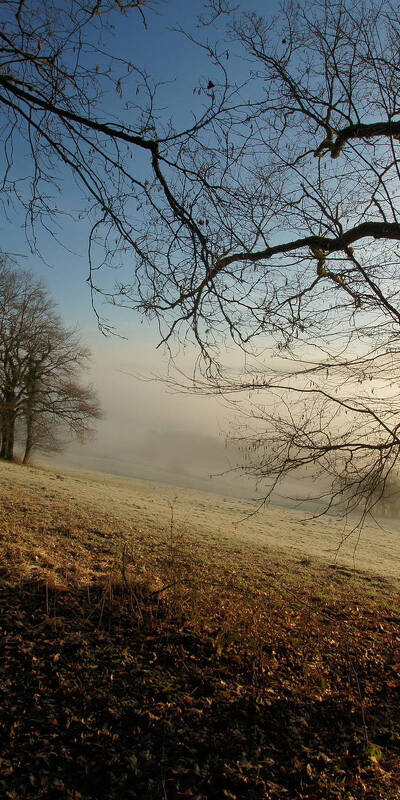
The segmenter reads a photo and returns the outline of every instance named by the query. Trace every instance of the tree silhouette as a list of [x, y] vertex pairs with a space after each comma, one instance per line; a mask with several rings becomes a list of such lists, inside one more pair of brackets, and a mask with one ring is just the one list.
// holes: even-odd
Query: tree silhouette
[[[201, 352], [201, 373], [194, 382], [199, 391], [266, 393], [264, 408], [253, 400], [248, 469], [272, 484], [299, 467], [320, 470], [330, 481], [328, 505], [345, 491], [350, 510], [364, 497], [364, 512], [371, 510], [399, 456], [398, 357], [399, 306], [398, 249], [400, 230], [398, 215], [399, 166], [400, 14], [388, 0], [381, 3], [314, 0], [310, 5], [287, 4], [276, 20], [265, 20], [255, 14], [228, 15], [228, 39], [219, 43], [199, 42], [210, 61], [206, 79], [195, 79], [191, 123], [178, 130], [157, 101], [159, 87], [144, 70], [116, 52], [106, 55], [99, 42], [113, 13], [138, 13], [139, 9], [112, 3], [65, 3], [59, 16], [53, 1], [41, 6], [30, 0], [23, 3], [8, 3], [1, 39], [0, 102], [7, 164], [3, 182], [3, 198], [21, 199], [26, 204], [28, 231], [56, 211], [46, 191], [60, 165], [74, 175], [89, 200], [92, 223], [89, 248], [90, 282], [93, 293], [102, 292], [114, 304], [131, 307], [158, 321], [162, 339], [168, 346], [174, 337], [194, 340]], [[15, 176], [11, 145], [17, 136], [25, 139], [33, 167], [28, 196]], [[222, 368], [221, 350], [228, 341], [244, 352], [244, 371], [236, 377]], [[130, 260], [131, 276], [106, 289], [101, 281], [102, 269]], [[210, 19], [228, 10], [224, 3], [210, 1]], [[242, 52], [240, 79], [233, 63]], [[106, 97], [113, 91], [112, 112], [107, 112]], [[197, 47], [193, 33], [185, 35]], [[252, 365], [261, 352], [265, 358]]]
[[51, 433], [55, 425], [60, 429], [69, 430], [81, 440], [92, 431], [92, 422], [100, 417], [100, 407], [93, 387], [80, 385], [77, 378], [88, 362], [91, 353], [82, 345], [76, 331], [65, 328], [54, 310], [54, 305], [45, 287], [28, 272], [15, 270], [4, 262], [0, 268], [0, 382], [1, 458], [13, 460], [16, 424], [23, 424], [25, 441], [24, 462], [28, 461], [35, 444], [45, 445], [44, 431]]

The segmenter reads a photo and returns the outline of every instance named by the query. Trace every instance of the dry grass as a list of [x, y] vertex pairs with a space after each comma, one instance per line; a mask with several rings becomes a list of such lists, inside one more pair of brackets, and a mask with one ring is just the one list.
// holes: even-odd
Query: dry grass
[[[129, 514], [107, 501], [107, 484], [78, 475], [0, 464], [0, 547], [2, 563], [0, 587], [8, 651], [9, 687], [15, 682], [15, 696], [27, 684], [26, 704], [39, 703], [42, 711], [23, 717], [16, 755], [0, 751], [16, 787], [7, 797], [54, 798], [50, 767], [37, 774], [31, 765], [29, 794], [18, 794], [28, 778], [18, 764], [37, 758], [49, 764], [48, 743], [51, 736], [64, 797], [92, 799], [102, 797], [181, 798], [310, 798], [395, 800], [400, 732], [393, 710], [399, 686], [399, 596], [397, 587], [383, 577], [301, 554], [294, 557], [256, 540], [197, 528], [177, 514], [177, 504], [172, 495], [163, 517], [151, 518], [146, 506], [117, 482], [110, 495], [129, 508]], [[100, 777], [90, 783], [85, 763], [72, 780], [68, 759], [76, 746], [71, 721], [82, 726], [82, 736], [97, 747], [104, 703], [111, 706], [114, 760], [134, 765], [134, 780], [126, 770], [115, 775], [103, 754], [95, 763]], [[125, 701], [133, 704], [137, 720], [146, 716], [149, 742], [141, 757], [138, 749], [142, 735], [128, 734], [122, 713]], [[44, 719], [49, 703], [66, 722], [54, 735]], [[29, 652], [35, 653], [31, 669], [39, 674], [30, 687], [22, 661]], [[81, 679], [69, 662], [71, 649], [80, 646]], [[16, 699], [4, 709], [13, 732]], [[25, 732], [40, 724], [33, 751]], [[131, 670], [148, 698], [146, 707], [131, 678]], [[238, 738], [235, 745], [226, 736], [226, 719]], [[203, 744], [215, 729], [221, 731], [211, 748]], [[111, 692], [107, 677], [109, 660], [113, 659]], [[161, 762], [163, 769], [155, 789], [154, 774]], [[192, 751], [182, 740], [199, 741]], [[90, 682], [90, 699], [81, 691]], [[166, 729], [171, 753], [166, 758]], [[112, 746], [107, 738], [104, 753]]]
[[311, 623], [317, 619], [335, 620], [333, 608], [340, 609], [341, 626], [347, 625], [351, 637], [359, 603], [373, 609], [378, 599], [381, 610], [393, 611], [397, 608], [398, 594], [395, 587], [383, 577], [363, 573], [306, 556], [291, 557], [278, 550], [232, 538], [196, 534], [191, 527], [176, 521], [175, 501], [171, 501], [164, 525], [143, 528], [143, 520], [133, 514], [130, 522], [109, 511], [96, 510], [65, 475], [42, 469], [29, 469], [13, 465], [1, 465], [2, 495], [0, 534], [3, 566], [9, 581], [36, 581], [58, 590], [102, 585], [111, 597], [119, 589], [139, 594], [143, 591], [157, 598], [167, 598], [172, 610], [191, 619], [194, 625], [211, 626], [219, 631], [221, 642], [234, 638], [255, 643], [261, 641], [277, 620], [290, 617], [288, 629], [304, 630], [307, 641]]

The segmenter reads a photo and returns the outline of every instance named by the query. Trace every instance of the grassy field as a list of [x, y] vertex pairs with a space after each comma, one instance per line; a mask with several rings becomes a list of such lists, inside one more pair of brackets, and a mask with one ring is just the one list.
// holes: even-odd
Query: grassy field
[[254, 517], [249, 503], [170, 486], [95, 474], [35, 469], [0, 463], [1, 627], [2, 656], [0, 670], [0, 797], [41, 798], [176, 800], [180, 798], [272, 798], [306, 798], [399, 800], [400, 746], [399, 695], [400, 680], [399, 539], [394, 529], [384, 533], [372, 527], [348, 536], [338, 521], [329, 518], [310, 520], [298, 511], [270, 507]]

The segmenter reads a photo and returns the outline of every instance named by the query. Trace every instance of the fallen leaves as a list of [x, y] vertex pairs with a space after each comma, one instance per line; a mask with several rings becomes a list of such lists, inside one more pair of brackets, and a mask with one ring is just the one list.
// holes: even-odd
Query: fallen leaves
[[[234, 644], [218, 656], [208, 633], [196, 632], [169, 615], [160, 603], [149, 627], [133, 617], [128, 603], [122, 599], [104, 608], [102, 630], [91, 612], [99, 598], [92, 586], [90, 606], [84, 592], [70, 592], [58, 599], [59, 625], [45, 615], [39, 589], [28, 585], [0, 587], [2, 640], [4, 648], [0, 672], [1, 702], [0, 790], [4, 797], [85, 800], [132, 798], [177, 800], [181, 798], [230, 798], [260, 800], [283, 798], [337, 800], [340, 791], [357, 800], [388, 800], [400, 774], [396, 762], [400, 751], [400, 740], [395, 710], [399, 686], [394, 680], [384, 683], [385, 649], [391, 652], [391, 663], [395, 663], [388, 639], [381, 639], [377, 662], [360, 647], [366, 662], [361, 664], [365, 688], [369, 688], [368, 723], [374, 730], [374, 747], [366, 752], [360, 710], [350, 690], [346, 652], [336, 651], [337, 688], [333, 694], [315, 699], [301, 679], [295, 652], [280, 659], [278, 641], [265, 683], [253, 684], [251, 656]], [[388, 727], [388, 714], [395, 720]]]
[[[0, 796], [16, 800], [174, 800], [179, 798], [249, 800], [396, 800], [400, 778], [399, 669], [400, 622], [394, 594], [374, 601], [348, 597], [349, 578], [335, 573], [335, 595], [328, 596], [326, 575], [291, 571], [294, 565], [266, 563], [270, 554], [243, 547], [231, 551], [216, 541], [205, 550], [182, 538], [172, 560], [167, 545], [146, 531], [136, 531], [135, 558], [123, 573], [115, 559], [115, 536], [105, 523], [80, 507], [74, 514], [74, 528], [59, 506], [47, 529], [39, 516], [47, 513], [50, 501], [42, 496], [36, 510], [31, 503], [10, 501], [3, 543], [5, 557], [0, 586]], [[191, 580], [184, 584], [174, 581], [174, 570]], [[172, 591], [158, 593], [169, 579]]]

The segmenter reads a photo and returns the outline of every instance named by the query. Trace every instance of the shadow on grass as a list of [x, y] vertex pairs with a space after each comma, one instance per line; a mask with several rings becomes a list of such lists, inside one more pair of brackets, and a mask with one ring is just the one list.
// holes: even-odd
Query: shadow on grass
[[[396, 780], [394, 766], [400, 750], [394, 696], [399, 686], [380, 685], [368, 703], [356, 703], [348, 691], [348, 676], [342, 675], [343, 691], [296, 691], [296, 674], [288, 672], [288, 657], [279, 667], [279, 658], [271, 653], [271, 668], [258, 673], [253, 660], [233, 647], [218, 654], [213, 637], [174, 617], [167, 606], [141, 595], [136, 613], [125, 592], [114, 592], [113, 600], [100, 585], [72, 591], [55, 591], [44, 585], [27, 581], [12, 585], [4, 582], [0, 584], [2, 657], [0, 670], [1, 700], [0, 791], [2, 797], [88, 800], [138, 798], [145, 800], [177, 800], [181, 798], [257, 799], [304, 798], [394, 800]], [[364, 715], [374, 738], [366, 751]]]

